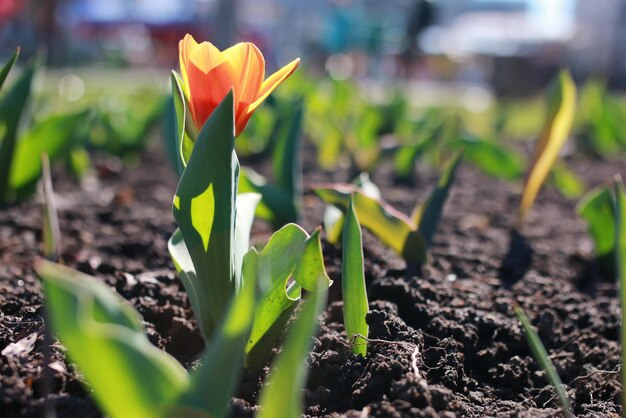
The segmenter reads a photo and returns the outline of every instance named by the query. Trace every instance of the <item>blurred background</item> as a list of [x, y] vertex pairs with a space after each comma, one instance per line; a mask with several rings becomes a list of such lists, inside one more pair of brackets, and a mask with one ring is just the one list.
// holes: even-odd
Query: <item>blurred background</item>
[[615, 0], [327, 0], [314, 1], [292, 0], [0, 0], [0, 57], [7, 59], [17, 44], [27, 56], [42, 48], [47, 51], [48, 68], [87, 66], [102, 68], [177, 68], [177, 42], [188, 31], [198, 39], [209, 39], [222, 48], [241, 40], [253, 41], [264, 53], [271, 69], [299, 55], [303, 60], [303, 69], [314, 74], [327, 74], [336, 79], [353, 77], [375, 81], [404, 80], [417, 82], [470, 83], [496, 95], [525, 95], [535, 93], [560, 67], [569, 67], [577, 81], [600, 75], [612, 87], [626, 87], [626, 2]]

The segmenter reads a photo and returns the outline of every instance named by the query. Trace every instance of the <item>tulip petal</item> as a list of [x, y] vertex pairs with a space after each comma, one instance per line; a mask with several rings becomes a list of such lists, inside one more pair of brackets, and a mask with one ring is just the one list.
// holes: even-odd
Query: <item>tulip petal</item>
[[261, 88], [255, 101], [251, 103], [246, 112], [250, 114], [273, 92], [274, 89], [293, 73], [300, 63], [300, 59], [297, 58], [274, 73], [263, 82]]
[[263, 82], [265, 67], [265, 61], [263, 55], [253, 43], [240, 43], [222, 52], [223, 56], [229, 61], [233, 68], [236, 76], [235, 91], [235, 101], [246, 106], [256, 100], [259, 91]]
[[190, 96], [190, 106], [193, 119], [196, 126], [201, 129], [205, 122], [213, 111], [221, 102], [229, 91], [233, 88], [233, 81], [235, 77], [234, 71], [231, 65], [228, 61], [223, 61], [223, 63], [213, 68], [206, 73], [191, 62], [187, 69], [189, 90], [193, 92]]

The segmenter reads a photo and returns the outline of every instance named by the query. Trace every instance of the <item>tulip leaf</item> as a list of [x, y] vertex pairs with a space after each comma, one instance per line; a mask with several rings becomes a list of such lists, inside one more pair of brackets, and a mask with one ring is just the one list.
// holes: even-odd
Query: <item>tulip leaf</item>
[[7, 62], [2, 68], [0, 71], [0, 90], [6, 80], [6, 79], [12, 68], [16, 62], [20, 54], [20, 49], [18, 46], [14, 52]]
[[437, 186], [426, 201], [416, 206], [411, 217], [412, 226], [417, 229], [420, 235], [424, 240], [426, 248], [430, 248], [437, 227], [448, 195], [449, 189], [454, 181], [456, 171], [463, 153], [459, 153], [450, 161], [439, 180]]
[[[620, 291], [620, 297], [622, 316], [622, 324], [621, 341], [622, 347], [626, 347], [626, 333], [624, 327], [626, 316], [626, 191], [622, 180], [620, 176], [616, 176], [613, 188], [613, 203], [615, 223], [615, 248], [614, 252], [616, 265], [616, 276]], [[626, 364], [626, 352], [622, 351], [622, 364]], [[622, 394], [622, 406], [626, 406], [626, 394]], [[626, 384], [626, 374], [622, 374], [622, 384]]]
[[[280, 336], [288, 319], [300, 298], [301, 288], [312, 292], [316, 289], [319, 280], [323, 281], [328, 288], [332, 283], [325, 271], [322, 254], [319, 229], [309, 236], [302, 228], [295, 224], [288, 224], [273, 234], [269, 241], [259, 254], [253, 249], [244, 260], [244, 274], [256, 274], [259, 281], [265, 288], [255, 314], [253, 327], [245, 350], [247, 367], [256, 368], [262, 366], [271, 352], [272, 347]], [[254, 263], [254, 270], [245, 264], [249, 261]]]
[[620, 284], [622, 303], [626, 305], [626, 190], [620, 176], [616, 176], [613, 189], [614, 208], [615, 220], [615, 252], [617, 277]]
[[[13, 169], [15, 156], [15, 150], [17, 146], [17, 135], [23, 113], [31, 93], [32, 82], [35, 71], [35, 66], [30, 64], [22, 73], [18, 79], [4, 96], [0, 104], [0, 131], [3, 135], [0, 139], [0, 203], [6, 203], [8, 199], [9, 185], [11, 174]], [[17, 55], [9, 61], [9, 63], [3, 68], [2, 73], [8, 73]], [[39, 159], [40, 154], [30, 155], [31, 160], [29, 163]]]
[[195, 277], [194, 291], [201, 295], [198, 302], [203, 304], [208, 312], [207, 316], [202, 319], [203, 335], [210, 336], [224, 313], [231, 296], [239, 287], [239, 277], [235, 276], [234, 232], [236, 213], [236, 200], [239, 165], [234, 149], [234, 124], [233, 95], [231, 91], [207, 120], [195, 143], [187, 165], [180, 179], [174, 201], [173, 212], [194, 267]]
[[[342, 230], [344, 222], [342, 211], [335, 206], [329, 205], [325, 208], [324, 219], [324, 226], [326, 233], [326, 238], [329, 243], [333, 244], [337, 244], [342, 235]], [[353, 180], [351, 184], [357, 186], [363, 194], [374, 199], [381, 199], [381, 194], [379, 188], [370, 179], [369, 174], [365, 173], [361, 173], [358, 177]]]
[[562, 195], [571, 199], [581, 197], [587, 188], [583, 180], [579, 177], [563, 162], [557, 161], [551, 171], [551, 178], [553, 183]]
[[36, 269], [43, 280], [46, 304], [52, 327], [68, 350], [70, 358], [75, 362], [93, 389], [93, 395], [105, 414], [114, 418], [136, 417], [141, 418], [160, 417], [167, 408], [189, 385], [188, 373], [173, 357], [153, 346], [146, 337], [139, 315], [129, 304], [103, 283], [91, 277], [57, 264], [41, 261]]
[[353, 195], [355, 211], [362, 226], [370, 231], [384, 243], [395, 251], [409, 263], [423, 264], [426, 260], [426, 249], [424, 240], [412, 226], [409, 218], [396, 210], [382, 200], [369, 197], [359, 190], [357, 186], [346, 184], [334, 184], [329, 186], [320, 185], [315, 188], [316, 194], [324, 201], [339, 208], [344, 212], [349, 208], [351, 194]]
[[556, 160], [570, 133], [576, 108], [576, 87], [568, 71], [563, 70], [559, 74], [549, 94], [547, 111], [542, 131], [537, 141], [532, 163], [528, 173], [520, 203], [518, 227], [522, 227], [526, 217], [540, 189]]
[[297, 201], [288, 191], [276, 185], [269, 184], [265, 178], [250, 168], [242, 168], [239, 178], [239, 193], [246, 193], [248, 192], [259, 193], [262, 197], [260, 202], [256, 208], [256, 216], [271, 223], [274, 227], [279, 228], [287, 223], [296, 221], [298, 214]]
[[584, 195], [576, 208], [579, 215], [587, 221], [589, 233], [594, 241], [597, 261], [603, 273], [608, 277], [614, 277], [615, 261], [614, 257], [615, 237], [615, 223], [613, 210], [611, 190], [605, 187], [594, 189]]
[[574, 416], [571, 411], [570, 401], [564, 386], [544, 346], [525, 313], [517, 304], [513, 309], [521, 323], [532, 354], [534, 358], [544, 372], [548, 381], [552, 385], [556, 392], [564, 414], [568, 418], [573, 418]]
[[367, 342], [360, 340], [355, 340], [355, 335], [358, 334], [367, 337], [369, 330], [366, 318], [369, 308], [364, 273], [364, 262], [361, 230], [355, 209], [353, 199], [351, 199], [344, 224], [343, 233], [342, 264], [342, 290], [344, 323], [348, 339], [352, 344], [352, 353], [365, 357], [367, 352]]
[[413, 145], [404, 145], [400, 147], [396, 153], [394, 161], [395, 174], [400, 179], [408, 179], [413, 175], [413, 171], [416, 160], [426, 152], [433, 144], [435, 137], [433, 136], [427, 137], [417, 144]]
[[[233, 299], [216, 334], [208, 346], [202, 358], [202, 364], [192, 374], [189, 389], [177, 402], [177, 408], [170, 413], [178, 412], [178, 416], [189, 416], [189, 411], [215, 418], [226, 418], [229, 401], [235, 390], [241, 374], [243, 359], [243, 353], [249, 334], [255, 310], [257, 283], [255, 274], [246, 274], [240, 290]], [[246, 268], [255, 269], [254, 260], [246, 262]]]
[[193, 126], [190, 115], [188, 115], [187, 101], [182, 86], [182, 81], [176, 73], [172, 71], [171, 79], [172, 87], [172, 96], [174, 107], [176, 132], [177, 156], [179, 175], [181, 175], [187, 164], [190, 159], [197, 133]]
[[463, 150], [464, 159], [474, 165], [483, 172], [490, 176], [507, 180], [512, 180], [520, 178], [524, 173], [524, 158], [518, 153], [506, 148], [498, 143], [481, 139], [470, 135], [466, 135], [452, 142], [451, 146]]
[[303, 387], [306, 381], [307, 371], [304, 363], [313, 343], [312, 337], [318, 331], [317, 318], [325, 306], [327, 294], [327, 284], [325, 280], [321, 280], [303, 304], [303, 307], [294, 323], [287, 334], [283, 348], [273, 365], [267, 384], [263, 387], [259, 396], [260, 411], [256, 417], [261, 418], [293, 418], [300, 417], [303, 412]]
[[43, 186], [43, 218], [42, 237], [45, 257], [49, 260], [56, 261], [60, 260], [61, 246], [61, 235], [56, 205], [54, 195], [50, 170], [50, 164], [47, 154], [41, 156], [43, 172], [42, 180]]
[[51, 161], [62, 156], [69, 156], [72, 143], [77, 140], [77, 133], [82, 127], [89, 116], [90, 111], [82, 111], [78, 112], [52, 116], [38, 123], [30, 130], [23, 135], [16, 145], [13, 163], [11, 168], [10, 187], [18, 197], [24, 195], [33, 189], [41, 174], [42, 167], [40, 157], [44, 153], [48, 155]]

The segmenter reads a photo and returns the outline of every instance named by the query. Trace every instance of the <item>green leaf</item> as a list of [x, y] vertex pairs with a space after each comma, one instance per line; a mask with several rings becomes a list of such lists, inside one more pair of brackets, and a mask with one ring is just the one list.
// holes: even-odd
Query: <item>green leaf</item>
[[[342, 230], [344, 221], [342, 211], [336, 207], [329, 204], [325, 209], [324, 218], [324, 226], [326, 233], [326, 238], [329, 243], [334, 244], [338, 243], [342, 235]], [[381, 199], [381, 194], [379, 189], [370, 179], [369, 174], [365, 173], [362, 173], [350, 183], [357, 186], [362, 193], [367, 196], [376, 199]]]
[[587, 187], [583, 180], [579, 177], [571, 170], [568, 167], [565, 163], [557, 161], [551, 171], [551, 177], [554, 184], [562, 195], [568, 198], [581, 198]]
[[488, 141], [472, 136], [467, 135], [452, 142], [450, 146], [463, 150], [464, 158], [473, 164], [486, 174], [490, 176], [507, 180], [512, 180], [520, 178], [523, 174], [525, 161], [521, 155], [497, 143]]
[[367, 338], [369, 330], [366, 318], [369, 308], [365, 282], [363, 252], [361, 228], [354, 207], [355, 202], [351, 201], [346, 216], [343, 233], [342, 266], [342, 294], [344, 307], [343, 312], [345, 328], [349, 340], [352, 344], [352, 353], [365, 357], [367, 353], [367, 342], [355, 339], [356, 333]]
[[327, 293], [327, 285], [322, 279], [309, 296], [287, 336], [282, 350], [273, 365], [273, 369], [268, 378], [268, 382], [259, 395], [259, 404], [261, 408], [257, 418], [299, 418], [303, 412], [303, 396], [302, 389], [306, 380], [307, 370], [304, 364], [307, 355], [312, 346], [312, 337], [318, 328], [316, 319], [323, 309], [325, 305]]
[[47, 155], [43, 154], [41, 158], [43, 170], [43, 195], [44, 199], [43, 208], [43, 226], [42, 231], [44, 251], [45, 257], [49, 260], [56, 261], [60, 260], [61, 248], [61, 235], [51, 177], [49, 160]]
[[614, 257], [615, 235], [615, 221], [613, 209], [611, 192], [607, 187], [593, 189], [585, 194], [577, 206], [577, 211], [580, 216], [587, 221], [589, 233], [594, 241], [597, 260], [604, 274], [610, 277], [614, 276], [615, 261]]
[[394, 165], [396, 176], [400, 179], [407, 179], [411, 177], [416, 160], [422, 156], [426, 150], [427, 150], [432, 146], [435, 136], [430, 136], [415, 145], [405, 145], [400, 147], [396, 153], [394, 161]]
[[279, 228], [290, 222], [295, 222], [298, 216], [297, 200], [287, 191], [275, 185], [268, 184], [265, 178], [250, 168], [242, 168], [239, 178], [239, 193], [258, 193], [262, 196], [261, 201], [256, 208], [256, 216], [271, 223], [274, 227]]
[[424, 240], [426, 248], [430, 248], [437, 227], [448, 195], [449, 189], [454, 181], [456, 170], [461, 160], [463, 153], [459, 153], [450, 161], [439, 180], [438, 185], [425, 202], [416, 206], [411, 217], [412, 226], [416, 229]]
[[532, 355], [546, 375], [547, 379], [556, 391], [564, 413], [568, 417], [573, 417], [571, 410], [569, 398], [562, 382], [545, 348], [540, 339], [523, 310], [517, 304], [514, 308], [516, 314], [522, 324]]
[[18, 46], [10, 58], [0, 71], [0, 89], [1, 89], [7, 77], [18, 58], [20, 53], [20, 49]]
[[70, 358], [77, 364], [82, 374], [93, 389], [93, 395], [105, 414], [114, 418], [125, 418], [130, 417], [145, 418], [160, 417], [177, 396], [189, 386], [189, 379], [186, 371], [173, 357], [151, 345], [144, 332], [139, 315], [130, 305], [101, 281], [59, 265], [41, 261], [36, 270], [43, 280], [46, 304], [52, 327], [68, 350]]
[[[257, 278], [255, 274], [246, 274], [242, 287], [231, 303], [222, 323], [203, 356], [201, 366], [192, 373], [189, 389], [177, 403], [177, 408], [171, 412], [178, 412], [178, 416], [189, 416], [189, 411], [215, 418], [226, 418], [229, 402], [234, 393], [241, 374], [244, 348], [248, 338], [254, 315], [256, 302]], [[246, 268], [255, 269], [254, 260], [250, 261], [254, 256], [246, 255]]]
[[47, 154], [53, 162], [58, 157], [70, 154], [73, 142], [77, 140], [77, 133], [86, 121], [90, 113], [87, 109], [79, 112], [52, 116], [40, 122], [22, 136], [15, 149], [14, 162], [11, 168], [10, 187], [17, 195], [23, 195], [29, 191], [39, 179], [41, 172], [41, 164], [40, 155]]
[[229, 300], [239, 287], [240, 278], [235, 276], [235, 256], [234, 251], [237, 185], [239, 169], [239, 164], [234, 149], [234, 122], [233, 95], [231, 91], [207, 120], [197, 139], [186, 167], [180, 179], [175, 198], [173, 211], [194, 267], [195, 277], [188, 277], [195, 280], [194, 289], [199, 295], [199, 302], [206, 306], [207, 316], [202, 318], [203, 334], [206, 338], [211, 335], [226, 310]]
[[[617, 278], [617, 282], [619, 283], [622, 318], [621, 341], [622, 347], [626, 347], [626, 278], [626, 192], [624, 185], [620, 176], [616, 176], [613, 189], [613, 200], [615, 223], [615, 255]], [[622, 351], [622, 365], [626, 364], [626, 351]], [[626, 406], [626, 394], [622, 394], [622, 407]], [[626, 373], [622, 373], [622, 385], [626, 384]]]
[[408, 262], [420, 264], [426, 262], [426, 249], [424, 240], [412, 226], [410, 219], [405, 215], [399, 212], [383, 201], [371, 198], [360, 191], [357, 186], [346, 184], [335, 184], [333, 185], [316, 187], [315, 192], [324, 202], [339, 207], [344, 213], [348, 209], [350, 202], [350, 197], [353, 193], [355, 211], [362, 226], [374, 234], [386, 245], [395, 251]]
[[576, 105], [576, 86], [568, 71], [563, 70], [559, 74], [549, 94], [547, 111], [541, 134], [537, 141], [533, 161], [530, 167], [520, 202], [518, 228], [522, 227], [528, 212], [532, 206], [537, 195], [543, 183], [555, 162], [570, 133], [574, 117]]
[[[3, 134], [0, 140], [0, 203], [6, 203], [8, 199], [9, 183], [13, 166], [17, 164], [14, 162], [17, 142], [17, 134], [23, 112], [31, 92], [31, 87], [35, 69], [33, 64], [23, 71], [18, 80], [13, 84], [0, 103], [0, 130]], [[38, 164], [40, 154], [30, 155], [31, 162]]]
[[[285, 324], [299, 300], [302, 288], [311, 291], [316, 290], [318, 281], [322, 280], [328, 288], [332, 283], [326, 273], [323, 261], [319, 229], [310, 236], [298, 225], [288, 224], [273, 234], [269, 241], [261, 252], [251, 251], [244, 260], [244, 274], [256, 274], [260, 283], [265, 287], [261, 300], [256, 310], [253, 327], [246, 348], [246, 367], [257, 368], [263, 365], [276, 341], [283, 332]], [[249, 259], [254, 261], [255, 270], [245, 265]], [[290, 277], [295, 281], [288, 284]]]
[[187, 164], [191, 156], [192, 151], [194, 147], [195, 138], [197, 137], [197, 131], [190, 120], [191, 118], [188, 114], [187, 103], [182, 86], [182, 81], [176, 73], [172, 71], [171, 79], [172, 87], [172, 96], [174, 107], [176, 123], [176, 136], [179, 174], [181, 175]]

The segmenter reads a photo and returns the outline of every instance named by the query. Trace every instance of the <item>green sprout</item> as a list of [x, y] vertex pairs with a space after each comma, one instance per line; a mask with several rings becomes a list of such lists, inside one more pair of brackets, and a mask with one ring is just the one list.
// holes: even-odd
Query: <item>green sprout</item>
[[567, 418], [571, 418], [574, 416], [571, 411], [570, 401], [563, 384], [541, 340], [521, 307], [515, 305], [514, 310], [521, 323], [532, 354], [535, 359], [545, 374], [548, 381], [552, 385], [556, 392], [564, 413]]
[[344, 306], [343, 312], [344, 322], [348, 340], [352, 342], [352, 350], [355, 355], [367, 356], [367, 341], [355, 341], [360, 336], [367, 338], [369, 331], [369, 327], [366, 321], [366, 316], [369, 309], [364, 273], [364, 266], [361, 230], [354, 206], [354, 199], [352, 198], [345, 218], [343, 232], [342, 279], [342, 294]]

